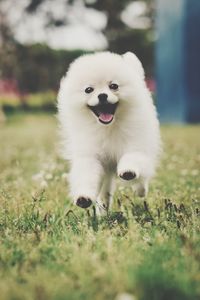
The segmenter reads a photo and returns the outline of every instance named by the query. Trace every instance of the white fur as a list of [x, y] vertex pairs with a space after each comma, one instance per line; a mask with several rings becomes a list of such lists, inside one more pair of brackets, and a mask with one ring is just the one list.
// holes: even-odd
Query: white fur
[[[58, 97], [58, 113], [64, 147], [64, 152], [65, 158], [69, 160], [71, 164], [71, 169], [69, 177], [72, 198], [74, 202], [81, 196], [89, 198], [101, 207], [104, 202], [108, 207], [110, 204], [114, 177], [126, 171], [130, 171], [135, 172], [137, 178], [131, 181], [135, 188], [138, 195], [143, 196], [147, 194], [149, 180], [154, 174], [156, 166], [158, 161], [160, 149], [160, 140], [159, 125], [153, 101], [144, 81], [144, 71], [141, 63], [135, 55], [129, 52], [121, 56], [110, 52], [100, 52], [100, 53], [85, 55], [75, 60], [71, 65], [66, 75], [62, 80]], [[98, 94], [107, 93], [109, 102], [114, 103], [119, 101], [118, 107], [115, 114], [113, 122], [108, 125], [101, 124], [98, 119], [86, 105], [96, 105], [98, 102]], [[119, 86], [119, 91], [113, 91], [109, 89], [109, 82], [117, 83]], [[95, 90], [90, 94], [85, 94], [85, 87], [92, 86]]]

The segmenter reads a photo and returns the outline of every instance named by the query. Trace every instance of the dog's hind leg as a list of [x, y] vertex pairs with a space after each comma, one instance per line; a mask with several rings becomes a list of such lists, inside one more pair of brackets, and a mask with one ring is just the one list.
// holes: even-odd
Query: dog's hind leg
[[142, 197], [146, 197], [148, 192], [148, 180], [141, 180], [136, 183], [134, 183], [133, 188], [133, 189], [137, 196]]
[[113, 174], [110, 173], [105, 175], [102, 181], [102, 185], [96, 203], [97, 214], [99, 215], [103, 215], [107, 213], [107, 211], [111, 208], [112, 204], [114, 189], [114, 183]]

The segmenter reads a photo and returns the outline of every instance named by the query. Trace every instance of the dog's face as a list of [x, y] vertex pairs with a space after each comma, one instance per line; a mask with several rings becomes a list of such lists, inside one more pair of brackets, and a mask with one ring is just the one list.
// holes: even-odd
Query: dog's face
[[129, 52], [122, 56], [108, 52], [101, 52], [103, 53], [92, 54], [80, 57], [72, 64], [67, 75], [68, 88], [70, 89], [71, 102], [76, 106], [76, 109], [87, 109], [89, 112], [92, 118], [96, 118], [99, 123], [106, 125], [111, 124], [117, 115], [117, 112], [120, 111], [120, 107], [129, 101], [133, 101], [129, 98], [134, 94], [134, 88], [136, 88], [135, 82], [144, 81], [144, 76], [143, 69], [140, 62], [134, 54]]
[[[89, 86], [85, 88], [85, 93], [87, 94], [91, 94], [90, 96], [88, 95], [87, 104], [88, 108], [91, 110], [101, 123], [105, 125], [110, 123], [113, 121], [114, 117], [119, 101], [119, 85], [120, 84], [115, 81], [109, 81], [111, 82], [106, 82], [98, 87]], [[96, 91], [95, 93], [95, 89], [96, 87]]]

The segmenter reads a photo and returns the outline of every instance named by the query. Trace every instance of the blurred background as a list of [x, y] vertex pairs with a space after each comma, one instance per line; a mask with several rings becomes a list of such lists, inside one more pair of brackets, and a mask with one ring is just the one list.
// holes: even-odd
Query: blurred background
[[0, 0], [0, 96], [1, 120], [5, 119], [5, 115], [10, 112], [23, 110], [40, 111], [55, 111], [56, 95], [61, 77], [65, 74], [70, 62], [83, 53], [106, 50], [114, 51], [121, 54], [127, 51], [133, 51], [143, 63], [146, 73], [147, 83], [154, 97], [159, 113], [160, 120], [164, 122], [176, 122], [180, 123], [189, 122], [196, 123], [200, 121], [200, 62], [198, 58], [200, 51], [200, 40], [199, 36], [200, 22], [200, 0], [194, 0], [136, 0], [117, 0], [113, 1], [108, 0]]

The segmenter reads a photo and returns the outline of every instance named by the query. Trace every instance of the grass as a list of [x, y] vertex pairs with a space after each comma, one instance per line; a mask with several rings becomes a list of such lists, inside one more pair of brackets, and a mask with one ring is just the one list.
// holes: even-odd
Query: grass
[[147, 199], [142, 200], [133, 196], [129, 190], [118, 189], [112, 213], [101, 219], [97, 219], [93, 209], [85, 211], [73, 206], [68, 198], [66, 178], [67, 164], [59, 156], [57, 146], [56, 121], [54, 117], [47, 115], [21, 114], [10, 117], [5, 124], [0, 127], [0, 256], [0, 288], [2, 300], [34, 299], [43, 300], [49, 299], [64, 300], [86, 299], [155, 300], [191, 300], [200, 299], [200, 189], [199, 185], [200, 169], [200, 143], [198, 126], [176, 127], [172, 126], [162, 128], [165, 151], [162, 162], [157, 175], [151, 184], [150, 192]]

